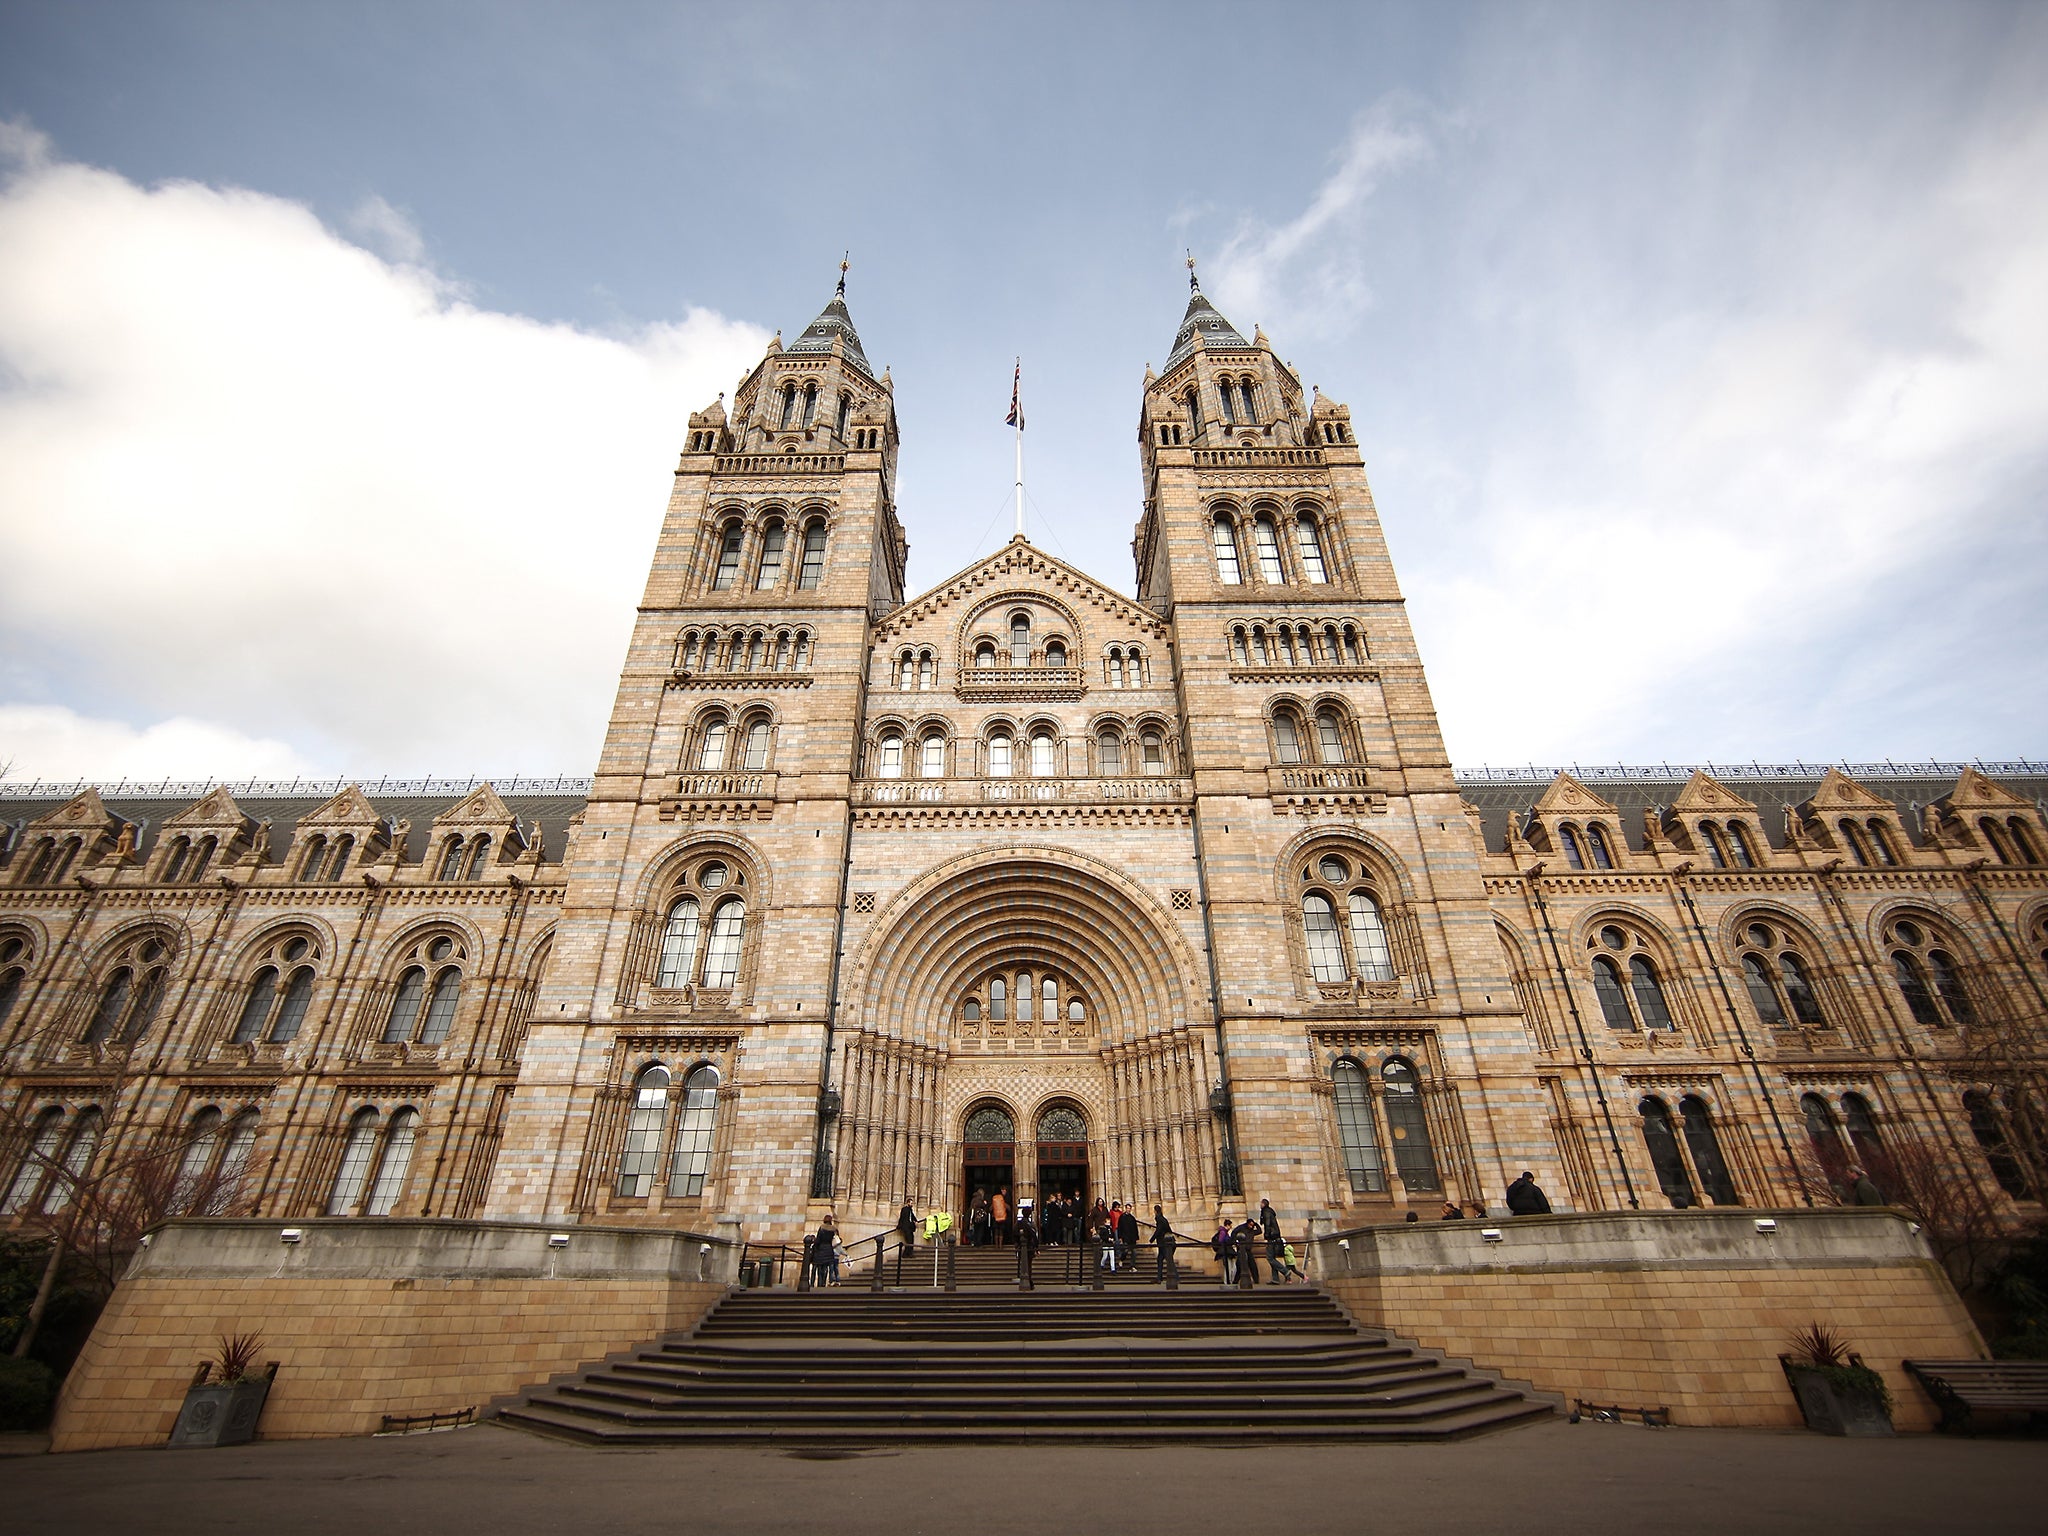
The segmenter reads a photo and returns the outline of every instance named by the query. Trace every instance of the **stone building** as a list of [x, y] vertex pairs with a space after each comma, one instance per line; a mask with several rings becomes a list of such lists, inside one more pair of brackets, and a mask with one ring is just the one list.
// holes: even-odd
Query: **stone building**
[[856, 1234], [982, 1186], [1160, 1202], [1187, 1226], [1260, 1198], [1324, 1229], [1490, 1202], [1526, 1167], [1566, 1210], [1826, 1200], [1851, 1159], [1878, 1171], [1911, 1145], [2012, 1212], [2037, 1200], [2041, 1026], [2048, 1009], [2048, 769], [2035, 764], [1462, 775], [1452, 770], [1346, 407], [1305, 390], [1260, 331], [1247, 340], [1195, 289], [1160, 373], [1145, 373], [1136, 426], [1144, 485], [1133, 600], [1019, 538], [922, 594], [906, 595], [892, 382], [868, 363], [841, 292], [791, 346], [777, 340], [732, 396], [691, 417], [600, 758], [589, 781], [503, 785], [388, 784], [0, 792], [0, 1209], [27, 1222], [140, 1181], [151, 1211], [537, 1218], [787, 1237], [829, 1204]]

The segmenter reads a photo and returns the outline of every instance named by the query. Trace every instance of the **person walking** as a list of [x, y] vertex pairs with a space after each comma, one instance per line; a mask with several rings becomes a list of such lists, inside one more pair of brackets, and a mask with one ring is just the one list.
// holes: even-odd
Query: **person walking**
[[986, 1190], [978, 1188], [971, 1195], [968, 1211], [968, 1246], [985, 1246], [989, 1240], [990, 1214], [990, 1201]]
[[1258, 1215], [1259, 1224], [1266, 1247], [1271, 1283], [1276, 1284], [1282, 1283], [1282, 1271], [1281, 1254], [1284, 1244], [1279, 1217], [1268, 1200], [1262, 1199]]
[[1017, 1255], [1017, 1269], [1019, 1289], [1028, 1291], [1034, 1289], [1032, 1270], [1033, 1262], [1039, 1243], [1039, 1232], [1031, 1210], [1021, 1208], [1016, 1221], [1015, 1232]]
[[1140, 1241], [1140, 1229], [1134, 1206], [1125, 1206], [1118, 1220], [1116, 1234], [1121, 1262], [1126, 1268], [1135, 1265], [1137, 1247]]
[[[899, 1237], [896, 1281], [899, 1286], [902, 1281], [903, 1258], [914, 1253], [919, 1221], [912, 1201], [907, 1197], [896, 1221], [896, 1231]], [[878, 1246], [877, 1264], [879, 1269], [881, 1260]]]
[[1250, 1216], [1232, 1231], [1231, 1241], [1237, 1289], [1255, 1289], [1258, 1283], [1257, 1264], [1254, 1247], [1260, 1228]]
[[1006, 1243], [1010, 1228], [1010, 1208], [1007, 1187], [997, 1190], [989, 1202], [990, 1224], [996, 1246], [1001, 1247]]
[[1156, 1253], [1155, 1283], [1165, 1284], [1168, 1273], [1175, 1267], [1174, 1252], [1177, 1245], [1177, 1236], [1161, 1206], [1154, 1204], [1154, 1238]]
[[1224, 1286], [1229, 1287], [1235, 1283], [1234, 1247], [1231, 1227], [1226, 1217], [1219, 1219], [1219, 1226], [1210, 1243], [1219, 1263]]
[[1551, 1206], [1545, 1194], [1535, 1182], [1532, 1171], [1525, 1170], [1505, 1191], [1505, 1199], [1511, 1214], [1519, 1216], [1528, 1215], [1551, 1214]]
[[813, 1268], [813, 1283], [817, 1286], [838, 1283], [838, 1231], [834, 1214], [828, 1210], [814, 1238], [810, 1255]]

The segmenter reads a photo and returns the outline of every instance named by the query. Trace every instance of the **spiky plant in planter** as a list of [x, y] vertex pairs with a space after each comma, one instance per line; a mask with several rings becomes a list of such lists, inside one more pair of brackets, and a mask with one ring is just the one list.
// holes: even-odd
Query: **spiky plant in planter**
[[255, 1366], [263, 1344], [256, 1334], [240, 1333], [220, 1336], [215, 1356], [201, 1363], [190, 1386], [169, 1442], [173, 1446], [213, 1446], [238, 1444], [251, 1440], [277, 1368], [275, 1361], [260, 1373]]
[[1779, 1357], [1809, 1428], [1834, 1435], [1879, 1436], [1891, 1434], [1892, 1394], [1880, 1373], [1864, 1364], [1839, 1333], [1817, 1320], [1792, 1334], [1787, 1351]]

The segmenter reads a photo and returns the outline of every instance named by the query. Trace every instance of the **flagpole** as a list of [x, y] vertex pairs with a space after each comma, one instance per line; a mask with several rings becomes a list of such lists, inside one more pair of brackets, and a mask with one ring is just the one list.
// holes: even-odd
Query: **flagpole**
[[1016, 383], [1013, 387], [1013, 412], [1016, 422], [1015, 451], [1016, 473], [1015, 489], [1016, 497], [1016, 533], [1019, 538], [1025, 537], [1024, 481], [1022, 452], [1023, 432], [1023, 414], [1021, 408], [1021, 356], [1017, 361]]

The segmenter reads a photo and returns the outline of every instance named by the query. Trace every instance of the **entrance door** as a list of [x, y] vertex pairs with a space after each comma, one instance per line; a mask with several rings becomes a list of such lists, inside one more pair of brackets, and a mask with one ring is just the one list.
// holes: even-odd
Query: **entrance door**
[[963, 1189], [959, 1220], [962, 1241], [995, 1240], [997, 1235], [991, 1232], [985, 1240], [972, 1230], [970, 1215], [977, 1191], [983, 1192], [990, 1201], [1001, 1192], [1013, 1217], [1016, 1187], [1014, 1175], [1015, 1123], [1009, 1112], [999, 1106], [983, 1105], [968, 1116], [963, 1135]]
[[1063, 1219], [1055, 1223], [1051, 1241], [1074, 1242], [1081, 1236], [1081, 1226], [1091, 1201], [1086, 1123], [1079, 1110], [1070, 1104], [1055, 1104], [1040, 1113], [1036, 1127], [1036, 1151], [1038, 1192], [1046, 1210], [1055, 1195], [1063, 1196]]

